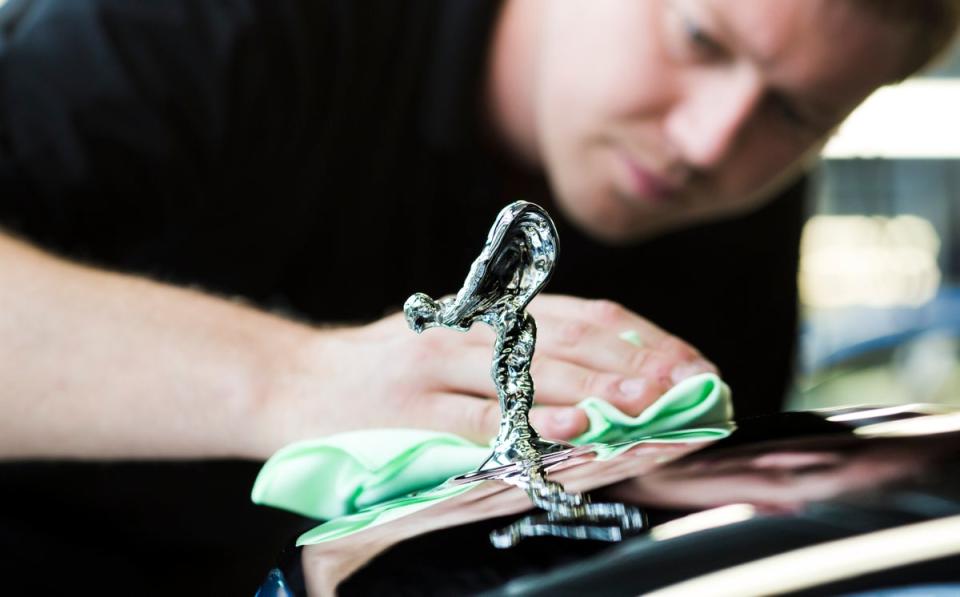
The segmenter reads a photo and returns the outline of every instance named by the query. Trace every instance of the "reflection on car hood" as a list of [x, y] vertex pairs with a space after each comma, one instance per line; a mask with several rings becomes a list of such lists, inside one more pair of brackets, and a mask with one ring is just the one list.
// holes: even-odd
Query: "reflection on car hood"
[[[510, 593], [551, 594], [546, 588], [574, 587], [602, 574], [606, 585], [621, 583], [629, 595], [761, 557], [920, 520], [960, 513], [960, 500], [955, 501], [951, 474], [960, 448], [960, 413], [916, 407], [883, 412], [868, 408], [816, 413], [790, 413], [738, 422], [738, 429], [726, 440], [692, 442], [639, 442], [581, 447], [551, 461], [546, 471], [569, 492], [586, 493], [596, 503], [629, 505], [646, 513], [652, 527], [617, 545], [610, 535], [568, 520], [550, 531], [551, 520], [533, 510], [524, 492], [486, 473], [469, 482], [452, 483], [358, 513], [359, 518], [377, 516], [376, 524], [357, 525], [357, 520], [341, 520], [324, 540], [303, 548], [306, 578], [319, 592], [344, 594], [376, 592], [463, 593], [500, 590], [510, 582]], [[496, 549], [489, 536], [525, 526], [530, 537], [509, 550]], [[888, 502], [906, 490], [936, 498]], [[622, 575], [610, 570], [620, 557], [633, 573]], [[651, 574], [640, 574], [640, 559]], [[751, 544], [732, 539], [750, 536]], [[570, 537], [607, 540], [574, 541]]]

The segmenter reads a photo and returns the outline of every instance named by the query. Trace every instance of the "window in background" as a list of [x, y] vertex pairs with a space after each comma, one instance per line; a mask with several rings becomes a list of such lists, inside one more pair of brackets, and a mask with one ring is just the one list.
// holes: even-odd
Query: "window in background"
[[791, 396], [790, 408], [807, 408], [862, 403], [942, 402], [960, 404], [960, 113], [960, 51], [957, 47], [942, 67], [924, 76], [878, 91], [849, 119], [826, 148], [819, 172], [819, 184], [812, 215], [805, 228], [799, 277], [803, 312], [797, 384]]

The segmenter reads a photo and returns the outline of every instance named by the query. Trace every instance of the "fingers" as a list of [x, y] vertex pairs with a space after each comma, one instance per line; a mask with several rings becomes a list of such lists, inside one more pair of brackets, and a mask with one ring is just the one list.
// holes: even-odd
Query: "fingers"
[[[586, 413], [573, 406], [590, 395], [602, 398], [629, 415], [636, 416], [682, 379], [704, 372], [716, 372], [716, 368], [691, 346], [615, 302], [548, 295], [536, 298], [530, 309], [538, 323], [538, 341], [532, 370], [536, 391], [536, 406], [531, 413], [531, 423], [544, 438], [568, 440], [586, 431], [588, 424]], [[394, 315], [366, 329], [363, 341], [374, 341], [379, 348], [398, 357], [385, 361], [392, 390], [413, 399], [394, 422], [452, 432], [484, 444], [497, 434], [500, 417], [495, 387], [490, 375], [494, 334], [487, 326], [477, 325], [467, 334], [438, 329], [418, 337], [405, 329], [405, 324]]]
[[417, 415], [426, 417], [425, 423], [431, 428], [455, 434], [480, 444], [485, 444], [496, 436], [499, 425], [500, 414], [497, 401], [451, 393], [438, 393], [426, 397], [424, 412]]
[[[483, 341], [465, 342], [466, 336], [453, 332], [417, 338], [416, 350], [409, 351], [404, 369], [416, 370], [420, 380], [426, 387], [421, 388], [426, 400], [422, 413], [417, 413], [421, 425], [458, 434], [480, 443], [486, 443], [498, 433], [500, 415], [495, 386], [490, 373], [493, 355], [492, 338]], [[545, 382], [545, 396], [551, 398], [551, 406], [534, 409], [530, 421], [541, 435], [549, 439], [571, 439], [585, 432], [589, 423], [584, 411], [571, 406], [588, 395], [578, 391], [570, 391], [569, 385], [577, 373], [574, 366], [550, 360], [550, 368], [556, 367], [560, 372], [555, 380], [549, 368], [539, 375]], [[540, 404], [541, 389], [538, 384], [536, 398]], [[590, 386], [584, 382], [578, 387], [585, 388]], [[590, 373], [585, 370], [578, 373]]]
[[609, 373], [549, 358], [536, 359], [532, 371], [534, 377], [536, 393], [535, 400], [538, 405], [573, 405], [590, 396], [599, 397], [613, 404], [625, 413], [636, 416], [651, 404], [667, 389], [661, 384], [641, 377], [631, 378], [618, 373]]
[[[429, 414], [429, 424], [431, 428], [451, 432], [484, 445], [497, 435], [500, 419], [499, 405], [497, 401], [448, 393], [438, 393], [427, 398], [426, 410]], [[539, 407], [531, 410], [531, 422], [540, 435], [549, 439], [569, 440], [585, 432], [588, 426], [586, 414], [582, 410], [575, 408], [551, 407]]]
[[654, 381], [660, 385], [663, 390], [668, 389], [683, 380], [694, 375], [707, 372], [716, 373], [717, 369], [713, 364], [703, 358], [697, 351], [681, 340], [672, 336], [666, 336], [656, 347], [633, 347], [629, 343], [624, 342], [634, 353], [633, 362], [634, 370], [641, 378]]
[[636, 371], [642, 363], [640, 357], [648, 352], [638, 353], [637, 347], [618, 338], [616, 334], [586, 321], [570, 318], [551, 318], [542, 318], [538, 326], [538, 338], [537, 351], [541, 354], [597, 370], [625, 374]]
[[432, 389], [496, 399], [495, 385], [491, 376], [492, 348], [472, 345], [451, 345], [438, 347], [436, 356], [431, 366], [434, 380]]
[[639, 344], [624, 340], [618, 332], [576, 319], [550, 319], [538, 327], [538, 354], [568, 362], [600, 372], [616, 373], [627, 379], [635, 378], [651, 380], [668, 389], [683, 379], [697, 373], [716, 371], [715, 367], [705, 359], [692, 347], [676, 337], [665, 334], [643, 336], [639, 331], [640, 340]]
[[581, 409], [570, 407], [534, 407], [530, 413], [530, 421], [535, 430], [544, 438], [558, 440], [570, 440], [586, 432], [589, 426], [589, 421], [585, 412]]
[[[687, 377], [704, 372], [716, 372], [716, 368], [694, 348], [616, 303], [602, 300], [587, 300], [561, 296], [544, 296], [537, 299], [531, 309], [540, 316], [538, 328], [538, 354], [573, 363], [600, 372], [621, 374], [625, 380], [643, 380], [658, 385], [663, 392]], [[630, 384], [635, 391], [640, 384]]]
[[669, 334], [651, 322], [613, 301], [601, 299], [586, 299], [563, 295], [541, 295], [535, 299], [531, 305], [531, 310], [534, 314], [541, 313], [546, 316], [580, 320], [618, 333], [627, 330], [635, 330], [644, 341], [657, 343]]

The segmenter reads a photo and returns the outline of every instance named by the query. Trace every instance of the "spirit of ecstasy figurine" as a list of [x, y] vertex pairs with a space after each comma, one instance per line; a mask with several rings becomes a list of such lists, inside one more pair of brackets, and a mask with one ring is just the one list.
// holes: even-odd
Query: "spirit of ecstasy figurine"
[[[495, 477], [524, 489], [536, 506], [546, 511], [545, 515], [529, 516], [500, 531], [490, 534], [495, 547], [510, 547], [526, 536], [549, 535], [617, 541], [625, 534], [642, 530], [646, 526], [644, 514], [635, 508], [621, 504], [593, 504], [585, 495], [565, 492], [560, 484], [546, 479], [545, 457], [570, 449], [570, 445], [542, 440], [529, 423], [529, 413], [534, 397], [534, 385], [530, 370], [536, 339], [536, 324], [525, 308], [550, 278], [557, 258], [558, 244], [556, 229], [549, 215], [537, 205], [520, 201], [509, 205], [501, 211], [489, 233], [482, 252], [472, 265], [463, 287], [454, 298], [435, 300], [423, 293], [415, 293], [405, 302], [404, 311], [408, 326], [418, 333], [433, 327], [444, 327], [465, 332], [477, 321], [492, 326], [496, 334], [492, 373], [501, 412], [500, 428], [491, 455], [480, 469], [505, 470]], [[479, 478], [475, 472], [463, 478]]]
[[553, 222], [544, 210], [535, 204], [520, 201], [507, 206], [499, 214], [480, 255], [472, 265], [464, 285], [455, 297], [437, 301], [422, 293], [413, 294], [403, 305], [407, 323], [417, 333], [439, 326], [465, 332], [477, 321], [488, 324], [497, 332], [492, 375], [498, 394], [501, 416], [499, 433], [494, 443], [494, 452], [483, 468], [523, 462], [569, 446], [542, 440], [529, 424], [528, 415], [535, 394], [530, 368], [536, 340], [536, 324], [525, 308], [550, 278], [558, 253], [557, 234]]

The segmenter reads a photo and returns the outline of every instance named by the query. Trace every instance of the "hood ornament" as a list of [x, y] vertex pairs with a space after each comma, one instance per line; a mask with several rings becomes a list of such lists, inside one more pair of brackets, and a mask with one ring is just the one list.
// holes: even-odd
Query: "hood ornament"
[[511, 547], [524, 536], [545, 535], [618, 540], [628, 531], [636, 532], [646, 526], [645, 518], [638, 509], [620, 504], [591, 504], [586, 495], [566, 493], [561, 485], [546, 478], [546, 465], [576, 453], [577, 449], [569, 444], [544, 440], [530, 425], [529, 412], [534, 400], [534, 385], [530, 370], [536, 342], [536, 323], [525, 308], [550, 279], [556, 262], [559, 248], [555, 225], [544, 209], [532, 203], [521, 201], [506, 206], [498, 215], [479, 257], [473, 262], [463, 286], [455, 297], [436, 300], [423, 293], [415, 293], [405, 302], [404, 311], [409, 328], [419, 333], [436, 326], [466, 332], [478, 321], [494, 328], [496, 338], [491, 375], [496, 388], [501, 414], [499, 429], [491, 454], [478, 471], [459, 477], [455, 481], [498, 479], [522, 488], [536, 505], [547, 512], [546, 516], [528, 517], [503, 530], [490, 534], [496, 547]]
[[476, 322], [482, 322], [492, 327], [496, 333], [492, 374], [498, 397], [501, 415], [500, 426], [491, 457], [481, 468], [487, 468], [523, 462], [541, 454], [565, 449], [570, 446], [541, 439], [529, 423], [529, 411], [533, 403], [534, 386], [530, 368], [536, 341], [536, 323], [525, 308], [551, 277], [558, 253], [557, 233], [553, 222], [543, 209], [531, 202], [515, 202], [501, 211], [489, 233], [481, 254], [473, 263], [463, 286], [455, 297], [435, 300], [423, 293], [415, 293], [405, 302], [404, 311], [409, 327], [419, 333], [434, 327], [443, 327], [465, 332]]

